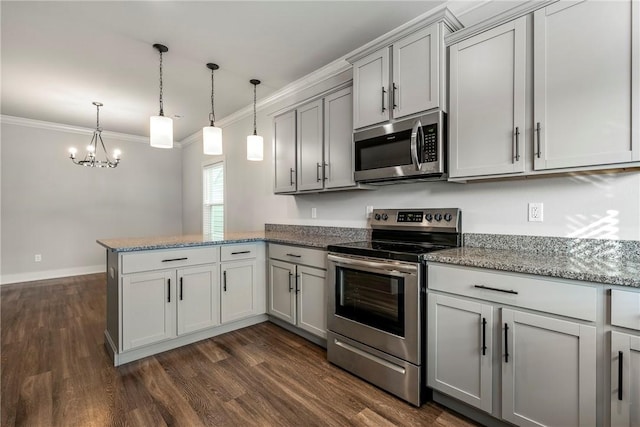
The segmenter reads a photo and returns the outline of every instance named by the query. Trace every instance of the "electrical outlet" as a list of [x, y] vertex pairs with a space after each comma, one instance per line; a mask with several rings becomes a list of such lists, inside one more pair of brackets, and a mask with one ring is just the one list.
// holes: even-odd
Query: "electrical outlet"
[[531, 222], [542, 222], [543, 220], [543, 204], [544, 203], [541, 202], [537, 203], [529, 203], [528, 206], [528, 221]]
[[313, 207], [311, 209], [311, 218], [313, 219], [317, 218], [317, 208]]
[[41, 262], [42, 260], [42, 255], [40, 254], [35, 254], [34, 261], [37, 262]]

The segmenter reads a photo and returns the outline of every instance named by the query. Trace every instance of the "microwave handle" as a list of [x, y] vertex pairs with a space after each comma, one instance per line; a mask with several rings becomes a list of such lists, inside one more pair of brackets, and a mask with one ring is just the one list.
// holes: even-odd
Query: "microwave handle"
[[411, 155], [414, 165], [418, 171], [421, 169], [421, 165], [420, 160], [418, 153], [418, 141], [422, 142], [423, 138], [419, 138], [419, 134], [422, 133], [422, 125], [420, 120], [416, 120], [412, 129], [411, 138]]

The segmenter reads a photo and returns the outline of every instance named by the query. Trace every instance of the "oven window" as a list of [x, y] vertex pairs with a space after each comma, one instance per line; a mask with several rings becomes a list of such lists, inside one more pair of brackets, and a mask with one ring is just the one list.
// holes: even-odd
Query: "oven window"
[[404, 278], [339, 267], [336, 271], [336, 314], [363, 324], [403, 337], [405, 333], [404, 314]]

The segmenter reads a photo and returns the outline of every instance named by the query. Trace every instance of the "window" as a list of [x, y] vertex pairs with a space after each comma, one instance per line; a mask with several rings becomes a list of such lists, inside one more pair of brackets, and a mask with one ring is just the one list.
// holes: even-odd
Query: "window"
[[220, 162], [204, 166], [203, 171], [203, 234], [222, 234], [224, 231], [224, 162]]

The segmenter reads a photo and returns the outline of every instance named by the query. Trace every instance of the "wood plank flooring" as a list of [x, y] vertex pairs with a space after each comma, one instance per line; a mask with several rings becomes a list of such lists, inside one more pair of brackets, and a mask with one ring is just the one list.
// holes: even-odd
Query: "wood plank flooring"
[[103, 346], [103, 332], [105, 325], [106, 283], [104, 274], [98, 274], [3, 286], [1, 290], [1, 426], [348, 426], [469, 426], [473, 424], [433, 403], [415, 408], [328, 363], [325, 350], [270, 323], [264, 323], [131, 363], [117, 368], [113, 367]]

